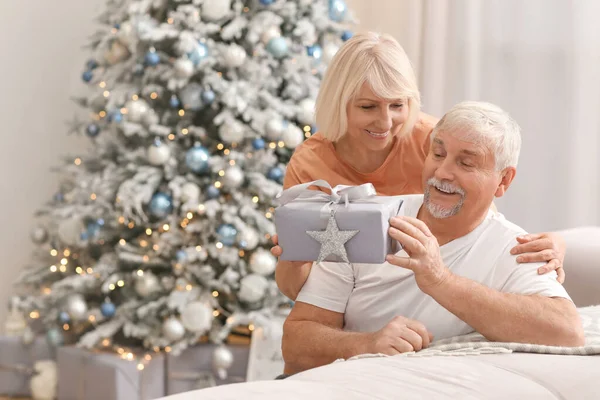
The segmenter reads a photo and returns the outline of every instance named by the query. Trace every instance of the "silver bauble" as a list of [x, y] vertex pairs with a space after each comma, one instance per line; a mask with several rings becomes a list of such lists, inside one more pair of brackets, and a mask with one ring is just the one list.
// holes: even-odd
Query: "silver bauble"
[[225, 170], [225, 174], [221, 179], [224, 186], [229, 189], [235, 189], [239, 187], [243, 184], [244, 180], [244, 174], [241, 168], [235, 165], [229, 167]]
[[113, 65], [118, 63], [129, 58], [130, 54], [129, 49], [122, 43], [118, 40], [114, 40], [111, 44], [109, 49], [104, 53], [104, 59], [108, 64]]
[[149, 147], [147, 151], [147, 158], [150, 164], [157, 166], [159, 165], [163, 165], [170, 159], [171, 153], [169, 146], [163, 143], [162, 144], [156, 145], [154, 144]]
[[58, 237], [62, 243], [71, 246], [75, 246], [81, 242], [81, 235], [84, 230], [84, 226], [82, 220], [77, 217], [72, 217], [62, 221], [61, 221], [58, 227]]
[[284, 121], [278, 118], [273, 118], [268, 121], [265, 125], [265, 136], [268, 140], [273, 141], [278, 141], [281, 137], [285, 129]]
[[226, 370], [230, 368], [233, 363], [234, 359], [232, 352], [225, 346], [221, 345], [214, 350], [213, 355], [213, 367], [217, 370], [222, 369]]
[[254, 229], [250, 228], [245, 228], [239, 233], [237, 239], [240, 246], [247, 250], [253, 250], [259, 243], [259, 236], [258, 232]]
[[32, 241], [36, 244], [42, 244], [46, 242], [48, 238], [48, 234], [47, 230], [43, 227], [41, 226], [37, 226], [31, 231], [31, 235], [30, 236]]
[[249, 261], [250, 269], [255, 273], [259, 275], [266, 276], [271, 275], [275, 271], [277, 260], [270, 252], [262, 248], [260, 248], [255, 251], [252, 254]]
[[181, 315], [181, 321], [184, 327], [189, 331], [202, 334], [206, 332], [211, 328], [213, 320], [213, 309], [208, 304], [197, 301], [187, 304]]
[[67, 299], [64, 307], [66, 311], [72, 319], [77, 320], [82, 320], [87, 318], [88, 307], [84, 297], [80, 294], [71, 294]]
[[231, 9], [231, 0], [204, 0], [204, 3], [202, 5], [202, 18], [209, 21], [217, 21], [227, 16]]
[[187, 78], [191, 77], [194, 73], [194, 65], [192, 61], [188, 59], [184, 59], [180, 58], [175, 61], [174, 65], [175, 75], [179, 78]]
[[142, 99], [136, 100], [131, 100], [127, 102], [125, 106], [127, 110], [127, 120], [131, 122], [138, 123], [142, 123], [143, 119], [150, 110], [150, 106], [146, 101]]
[[243, 140], [244, 136], [244, 125], [239, 122], [234, 120], [230, 120], [225, 122], [220, 126], [219, 131], [220, 138], [225, 142], [230, 143], [239, 142]]
[[136, 292], [142, 297], [146, 297], [152, 294], [157, 291], [161, 289], [160, 283], [157, 277], [153, 273], [149, 271], [145, 271], [142, 276], [137, 276], [135, 282], [134, 287]]
[[171, 317], [164, 321], [162, 328], [162, 332], [165, 337], [172, 342], [177, 341], [183, 338], [185, 334], [185, 329], [182, 323], [175, 317]]
[[198, 200], [200, 195], [200, 189], [197, 184], [196, 184], [192, 182], [188, 182], [181, 186], [181, 200], [185, 202], [190, 201]]
[[262, 43], [266, 45], [270, 42], [271, 39], [281, 36], [281, 32], [280, 28], [276, 26], [272, 26], [263, 31], [261, 38]]
[[235, 44], [232, 44], [225, 50], [223, 56], [225, 64], [230, 68], [234, 68], [239, 67], [243, 65], [247, 55], [243, 47]]
[[240, 280], [240, 287], [238, 295], [241, 300], [248, 303], [253, 303], [261, 300], [264, 296], [268, 287], [268, 282], [266, 278], [260, 275], [256, 274], [249, 274]]
[[314, 123], [315, 101], [309, 98], [301, 100], [298, 105], [298, 109], [296, 117], [301, 124], [310, 125]]
[[293, 149], [300, 145], [304, 140], [304, 132], [298, 127], [294, 124], [289, 123], [281, 138], [287, 148]]
[[326, 62], [324, 63], [329, 63], [331, 60], [335, 55], [339, 49], [340, 48], [336, 45], [332, 43], [329, 43], [324, 46], [323, 51], [322, 59]]

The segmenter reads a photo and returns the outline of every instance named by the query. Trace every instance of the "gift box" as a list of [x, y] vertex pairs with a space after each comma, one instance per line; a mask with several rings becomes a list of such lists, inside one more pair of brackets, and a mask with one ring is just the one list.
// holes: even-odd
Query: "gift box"
[[[401, 196], [376, 196], [374, 187], [370, 184], [355, 186], [337, 186], [332, 189], [326, 181], [315, 181], [289, 188], [276, 197], [280, 205], [276, 208], [274, 220], [277, 232], [279, 244], [283, 250], [280, 260], [297, 261], [319, 261], [319, 256], [325, 254], [324, 261], [379, 264], [385, 262], [386, 255], [395, 253], [400, 250], [399, 244], [388, 235], [389, 219], [398, 214], [403, 201]], [[311, 185], [331, 189], [331, 195], [321, 191], [308, 189]], [[347, 257], [345, 261], [339, 249], [340, 244]], [[320, 239], [315, 238], [321, 232]], [[334, 232], [337, 228], [341, 233]]]
[[167, 379], [167, 394], [171, 395], [213, 386], [246, 381], [249, 353], [249, 346], [245, 344], [227, 344], [226, 348], [230, 351], [233, 356], [233, 363], [227, 370], [227, 377], [221, 380], [213, 367], [213, 352], [219, 346], [211, 343], [204, 343], [185, 349], [181, 354], [177, 355], [168, 354], [166, 359]]
[[44, 337], [37, 337], [31, 344], [24, 344], [21, 337], [16, 337], [0, 336], [0, 395], [7, 396], [30, 396], [30, 392], [29, 383], [32, 369], [36, 361], [43, 360], [53, 359], [54, 355], [52, 349], [47, 342]]
[[130, 359], [114, 353], [102, 352], [94, 352], [84, 349], [71, 346], [59, 348], [57, 355], [58, 367], [58, 400], [149, 400], [164, 397], [165, 393], [165, 362], [163, 354], [151, 354], [148, 361], [143, 354], [135, 355]]

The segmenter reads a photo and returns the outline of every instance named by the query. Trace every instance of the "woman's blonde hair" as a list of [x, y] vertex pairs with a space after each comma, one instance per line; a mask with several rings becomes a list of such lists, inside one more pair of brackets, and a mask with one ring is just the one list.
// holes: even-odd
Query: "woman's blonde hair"
[[408, 117], [401, 130], [401, 135], [411, 132], [418, 118], [420, 110], [420, 95], [414, 71], [410, 62], [404, 50], [398, 42], [390, 35], [367, 32], [355, 35], [342, 46], [332, 59], [328, 67], [321, 84], [315, 107], [315, 116], [317, 127], [326, 139], [334, 142], [340, 139], [347, 131], [347, 106], [356, 96], [365, 82], [369, 84], [373, 92], [379, 97], [385, 99], [405, 99], [408, 107]]

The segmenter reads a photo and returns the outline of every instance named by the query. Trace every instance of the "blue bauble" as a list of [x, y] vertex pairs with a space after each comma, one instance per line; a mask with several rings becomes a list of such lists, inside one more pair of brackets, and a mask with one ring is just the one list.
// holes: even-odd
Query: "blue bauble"
[[89, 239], [89, 235], [86, 231], [80, 233], [80, 239], [83, 241], [87, 241]]
[[266, 5], [267, 6], [272, 4], [276, 1], [274, 0], [260, 0], [260, 2], [262, 5]]
[[175, 108], [179, 108], [181, 104], [179, 100], [176, 95], [172, 95], [169, 101], [169, 103], [170, 107]]
[[229, 224], [221, 224], [216, 230], [218, 240], [226, 246], [231, 246], [235, 244], [238, 231], [233, 225]]
[[100, 218], [99, 217], [96, 221], [96, 223], [100, 226], [104, 226], [105, 222], [104, 219]]
[[63, 311], [59, 313], [58, 320], [61, 322], [59, 323], [65, 324], [69, 323], [71, 320], [70, 316], [67, 312]]
[[187, 151], [185, 160], [187, 167], [191, 170], [196, 173], [202, 173], [207, 171], [209, 167], [209, 161], [210, 153], [204, 146], [196, 145]]
[[142, 76], [144, 73], [144, 65], [139, 63], [135, 65], [133, 71], [136, 76]]
[[335, 22], [339, 22], [343, 21], [346, 15], [347, 11], [347, 6], [344, 0], [329, 0], [329, 18]]
[[307, 47], [307, 52], [308, 56], [312, 57], [316, 59], [321, 59], [322, 55], [322, 49], [320, 45], [316, 44]]
[[100, 130], [100, 128], [97, 124], [91, 123], [93, 124], [88, 125], [86, 129], [86, 134], [90, 137], [95, 137], [99, 134]]
[[214, 92], [211, 90], [207, 90], [203, 92], [202, 93], [201, 97], [203, 102], [208, 105], [212, 104], [214, 101], [216, 96]]
[[190, 59], [195, 66], [197, 65], [209, 56], [209, 51], [207, 46], [203, 43], [199, 42], [197, 47], [192, 51], [187, 54], [189, 59]]
[[152, 215], [158, 218], [165, 218], [173, 209], [173, 205], [171, 196], [165, 193], [158, 192], [153, 195], [149, 205], [149, 210]]
[[178, 262], [185, 262], [187, 259], [188, 258], [187, 253], [185, 250], [178, 250], [176, 254], [176, 258]]
[[107, 318], [110, 318], [114, 316], [116, 312], [116, 306], [111, 302], [104, 302], [100, 307], [102, 315]]
[[54, 200], [57, 202], [63, 202], [64, 200], [64, 194], [60, 192], [57, 192], [54, 196]]
[[219, 197], [220, 195], [220, 190], [213, 185], [209, 185], [206, 189], [206, 197], [209, 199], [214, 199]]
[[266, 47], [267, 51], [272, 54], [276, 58], [281, 58], [285, 57], [288, 53], [288, 46], [286, 41], [284, 37], [278, 36], [280, 37], [275, 37], [271, 39], [268, 43]]
[[87, 227], [86, 234], [87, 232], [88, 237], [95, 237], [99, 234], [101, 227], [97, 222], [92, 222], [88, 224]]
[[46, 338], [48, 342], [51, 346], [56, 347], [60, 346], [65, 343], [64, 342], [64, 337], [62, 332], [57, 328], [52, 328], [46, 332]]
[[95, 59], [91, 59], [87, 61], [86, 66], [88, 70], [92, 70], [98, 67], [98, 63]]
[[268, 179], [281, 183], [283, 180], [284, 174], [283, 170], [279, 167], [273, 167], [268, 171], [267, 176]]
[[342, 33], [341, 38], [344, 41], [346, 41], [353, 37], [353, 32], [348, 30], [346, 30]]
[[259, 150], [264, 149], [266, 144], [263, 138], [256, 138], [252, 141], [252, 145], [255, 150]]
[[148, 51], [145, 56], [144, 60], [146, 65], [151, 66], [155, 66], [159, 64], [160, 62], [160, 55], [154, 51]]
[[120, 29], [120, 24], [119, 23], [115, 23], [114, 26], [115, 29]]
[[108, 115], [108, 121], [110, 122], [114, 122], [118, 123], [122, 122], [123, 118], [123, 115], [120, 110], [112, 110]]
[[82, 74], [82, 77], [83, 81], [88, 82], [89, 82], [92, 80], [93, 76], [93, 74], [91, 70], [87, 70]]

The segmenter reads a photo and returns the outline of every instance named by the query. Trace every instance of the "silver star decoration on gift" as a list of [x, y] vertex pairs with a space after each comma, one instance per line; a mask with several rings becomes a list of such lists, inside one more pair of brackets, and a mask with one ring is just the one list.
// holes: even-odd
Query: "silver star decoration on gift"
[[317, 262], [320, 262], [330, 255], [337, 255], [345, 262], [349, 262], [345, 247], [345, 243], [358, 233], [359, 230], [340, 231], [333, 214], [329, 218], [327, 227], [325, 231], [306, 231], [306, 233], [322, 244], [321, 247]]

